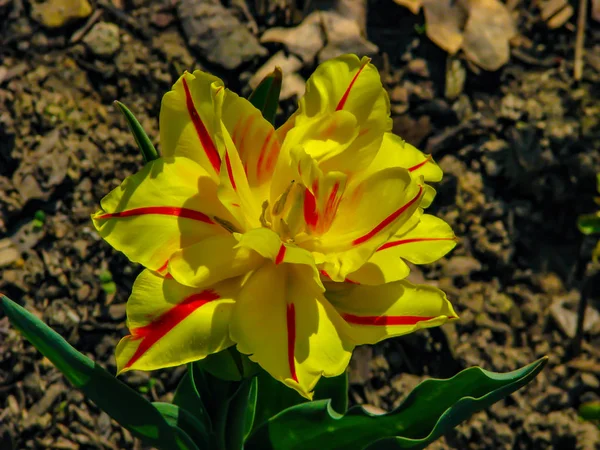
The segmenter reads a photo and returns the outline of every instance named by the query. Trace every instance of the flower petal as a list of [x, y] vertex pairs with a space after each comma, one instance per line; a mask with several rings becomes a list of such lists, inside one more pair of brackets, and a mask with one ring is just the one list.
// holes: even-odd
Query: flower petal
[[171, 279], [162, 277], [146, 269], [137, 278], [127, 305], [128, 326], [131, 333], [120, 341], [116, 350], [117, 367], [119, 373], [134, 369], [141, 370], [152, 370], [179, 365], [198, 360], [234, 344], [229, 338], [229, 322], [234, 304], [234, 300], [239, 290], [239, 280], [233, 280], [213, 286], [194, 288], [184, 286]]
[[321, 236], [301, 243], [303, 246], [313, 252], [320, 269], [325, 270], [334, 281], [344, 281], [349, 274], [357, 270], [368, 260], [378, 247], [385, 243], [393, 234], [405, 224], [418, 209], [423, 190], [422, 186], [418, 185], [405, 169], [397, 168], [389, 168], [373, 174], [361, 182], [347, 188], [331, 227], [326, 233]]
[[441, 181], [443, 173], [440, 167], [436, 164], [431, 155], [426, 155], [422, 152], [398, 136], [391, 133], [385, 133], [381, 146], [376, 157], [366, 171], [372, 173], [390, 167], [401, 167], [407, 169], [413, 175], [417, 177], [423, 176], [425, 182], [437, 182]]
[[125, 179], [123, 183], [106, 196], [101, 202], [102, 209], [92, 216], [93, 222], [100, 235], [116, 249], [123, 252], [132, 261], [141, 263], [147, 268], [158, 271], [177, 250], [195, 243], [208, 236], [229, 233], [220, 223], [235, 221], [218, 201], [216, 193], [217, 187], [211, 176], [198, 164], [186, 158], [177, 158], [166, 160], [161, 158], [147, 164], [137, 173]]
[[432, 215], [424, 214], [418, 224], [413, 228], [407, 232], [401, 234], [397, 233], [377, 250], [376, 254], [391, 254], [409, 261], [415, 264], [428, 264], [438, 260], [454, 248], [456, 244], [456, 238], [450, 226], [444, 221]]
[[347, 279], [359, 284], [378, 285], [403, 279], [409, 274], [410, 270], [404, 260], [417, 264], [428, 264], [438, 260], [455, 247], [456, 243], [456, 238], [450, 226], [442, 220], [434, 216], [423, 213], [420, 207], [418, 212], [393, 236], [385, 243], [369, 258], [367, 262], [356, 271], [347, 275]]
[[184, 248], [176, 252], [169, 260], [168, 271], [176, 281], [187, 286], [198, 286], [211, 285], [226, 279], [243, 275], [256, 268], [264, 262], [264, 258], [252, 249], [238, 245], [238, 241], [232, 234], [209, 237], [193, 245]]
[[222, 121], [231, 138], [234, 145], [237, 150], [251, 188], [258, 187], [270, 180], [280, 149], [280, 143], [273, 127], [249, 101], [226, 89], [226, 94], [223, 102], [222, 113]]
[[161, 151], [164, 157], [179, 156], [184, 156], [195, 161], [207, 170], [212, 177], [219, 173], [221, 162], [221, 152], [217, 136], [220, 131], [220, 108], [221, 102], [216, 99], [219, 92], [223, 95], [223, 83], [219, 78], [201, 71], [194, 71], [193, 75], [187, 72], [183, 74], [173, 86], [171, 91], [163, 96], [160, 114], [160, 137]]
[[[333, 170], [342, 171], [354, 171], [369, 164], [373, 160], [380, 145], [383, 132], [391, 130], [390, 106], [387, 94], [381, 83], [379, 74], [368, 58], [359, 59], [356, 55], [343, 55], [320, 65], [307, 82], [306, 92], [300, 101], [298, 110], [278, 132], [281, 137], [285, 136], [284, 146], [289, 145], [292, 124], [299, 129], [316, 121], [329, 120], [335, 113], [344, 112], [349, 113], [355, 117], [357, 131], [352, 143], [330, 155], [322, 162], [321, 167], [325, 172]], [[310, 139], [310, 133], [306, 133], [305, 139]]]
[[310, 399], [315, 385], [321, 376], [335, 376], [341, 374], [349, 364], [353, 344], [346, 336], [350, 329], [322, 295], [322, 289], [311, 280], [311, 271], [307, 266], [287, 264], [278, 265], [267, 264], [252, 274], [245, 284], [233, 312], [230, 329], [231, 338], [237, 343], [237, 349], [242, 353], [250, 355], [250, 359], [258, 363], [275, 378], [295, 389], [302, 395]]
[[444, 292], [430, 286], [422, 285], [414, 285], [405, 281], [398, 281], [377, 286], [355, 285], [350, 285], [345, 289], [325, 293], [328, 299], [351, 327], [352, 331], [352, 337], [357, 345], [366, 344], [373, 344], [387, 338], [407, 334], [423, 328], [427, 328], [442, 325], [449, 319], [458, 318]]

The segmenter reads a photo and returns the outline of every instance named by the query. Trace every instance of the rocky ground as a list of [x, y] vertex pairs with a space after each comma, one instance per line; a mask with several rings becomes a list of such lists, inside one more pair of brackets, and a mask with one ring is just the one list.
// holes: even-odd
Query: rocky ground
[[[268, 61], [281, 65], [286, 73], [280, 121], [292, 111], [304, 80], [318, 61], [346, 51], [372, 55], [391, 97], [395, 132], [434, 157], [446, 172], [432, 209], [452, 225], [461, 244], [443, 262], [413, 270], [413, 280], [437, 285], [448, 293], [461, 317], [456, 323], [357, 350], [351, 369], [351, 401], [388, 409], [397, 406], [409, 390], [425, 377], [448, 377], [471, 365], [507, 372], [548, 354], [548, 368], [530, 385], [459, 427], [431, 448], [484, 449], [600, 449], [600, 432], [593, 424], [580, 421], [575, 413], [580, 402], [600, 399], [600, 322], [596, 292], [591, 289], [581, 353], [575, 354], [572, 345], [585, 264], [594, 241], [583, 239], [575, 226], [577, 214], [594, 211], [595, 174], [600, 171], [600, 26], [591, 20], [587, 25], [583, 77], [573, 80], [575, 14], [552, 29], [538, 2], [509, 2], [517, 34], [511, 40], [510, 61], [495, 72], [480, 70], [466, 47], [452, 60], [426, 37], [423, 14], [416, 15], [389, 0], [369, 0], [366, 19], [367, 41], [342, 7], [312, 16], [312, 8], [328, 9], [327, 3], [259, 0], [254, 2], [115, 0], [48, 0], [44, 3], [22, 0], [0, 0], [0, 290], [41, 317], [83, 352], [114, 372], [113, 349], [125, 330], [125, 302], [139, 268], [98, 238], [88, 219], [106, 193], [141, 165], [141, 157], [113, 100], [119, 99], [134, 112], [150, 136], [158, 137], [159, 100], [184, 69], [202, 68], [221, 76], [231, 88], [246, 95], [257, 80], [252, 75]], [[76, 391], [70, 390], [62, 376], [11, 328], [6, 318], [0, 318], [0, 449], [141, 449], [140, 445]], [[125, 381], [154, 399], [169, 399], [183, 370], [126, 374]], [[275, 27], [301, 25], [292, 32]]]

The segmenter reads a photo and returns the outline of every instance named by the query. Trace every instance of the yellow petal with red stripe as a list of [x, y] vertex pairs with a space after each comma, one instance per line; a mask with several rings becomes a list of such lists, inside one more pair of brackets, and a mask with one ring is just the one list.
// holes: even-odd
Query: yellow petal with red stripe
[[406, 223], [417, 210], [424, 188], [417, 184], [405, 169], [397, 168], [389, 168], [376, 173], [359, 183], [347, 188], [338, 209], [334, 220], [327, 233], [301, 243], [304, 247], [312, 251], [320, 269], [325, 270], [334, 281], [344, 281], [349, 274], [359, 269], [379, 247], [385, 243], [392, 235]]
[[224, 95], [222, 82], [219, 78], [201, 71], [194, 71], [192, 75], [186, 71], [173, 86], [171, 91], [163, 96], [160, 114], [160, 149], [164, 157], [179, 156], [184, 156], [200, 164], [212, 176], [216, 177], [220, 169], [223, 150], [220, 146], [218, 135], [220, 131], [221, 102], [217, 97]]
[[176, 158], [168, 160], [161, 158], [147, 164], [137, 173], [125, 179], [123, 183], [101, 200], [101, 210], [92, 215], [93, 223], [101, 236], [116, 249], [123, 252], [130, 260], [140, 263], [150, 269], [163, 272], [169, 258], [178, 250], [191, 245], [209, 236], [226, 234], [229, 232], [219, 224], [219, 220], [235, 221], [218, 201], [216, 193], [217, 187], [212, 177], [198, 164], [186, 158]]
[[443, 173], [440, 167], [436, 164], [431, 155], [427, 155], [422, 152], [398, 136], [391, 133], [385, 133], [381, 146], [376, 157], [371, 164], [366, 169], [366, 173], [373, 173], [391, 167], [401, 167], [407, 169], [415, 177], [423, 176], [424, 182], [437, 182], [441, 181]]
[[171, 279], [164, 278], [146, 269], [137, 278], [127, 305], [127, 322], [131, 334], [123, 338], [119, 343], [116, 350], [117, 369], [119, 373], [134, 369], [141, 370], [152, 370], [179, 365], [198, 360], [233, 345], [229, 337], [229, 323], [236, 298], [240, 288], [239, 280], [232, 280], [212, 286], [193, 288], [184, 286]]
[[[387, 94], [381, 83], [377, 69], [371, 64], [368, 58], [359, 59], [356, 55], [344, 55], [321, 64], [307, 81], [306, 92], [299, 103], [298, 112], [290, 118], [295, 127], [300, 128], [316, 120], [328, 120], [336, 111], [350, 113], [356, 121], [356, 134], [351, 144], [329, 156], [321, 164], [321, 168], [326, 172], [333, 170], [342, 171], [357, 171], [372, 161], [380, 145], [383, 133], [391, 130], [390, 106]], [[289, 145], [286, 141], [290, 140], [290, 125], [285, 124], [279, 133], [285, 136], [284, 146]], [[308, 133], [305, 138], [311, 138]]]
[[231, 138], [233, 144], [237, 150], [244, 170], [247, 176], [249, 187], [254, 188], [259, 187], [270, 180], [280, 151], [280, 143], [273, 127], [249, 101], [226, 89], [222, 110], [222, 121]]
[[285, 264], [278, 265], [267, 264], [252, 274], [242, 289], [231, 319], [230, 334], [240, 352], [248, 355], [276, 379], [295, 389], [303, 396], [310, 399], [314, 388], [321, 376], [335, 376], [343, 373], [349, 362], [353, 345], [347, 337], [349, 327], [331, 305], [324, 299], [321, 288], [313, 282], [310, 268], [303, 265]]
[[416, 226], [408, 231], [403, 233], [398, 233], [394, 236], [377, 250], [376, 254], [394, 255], [396, 257], [402, 258], [415, 264], [428, 264], [436, 261], [444, 256], [454, 248], [456, 244], [456, 237], [450, 226], [446, 222], [439, 218], [428, 214], [424, 214]]
[[405, 281], [398, 281], [377, 286], [357, 285], [347, 285], [347, 288], [331, 292], [327, 292], [326, 296], [351, 328], [352, 337], [357, 345], [368, 344], [374, 344], [384, 339], [411, 333], [419, 329], [439, 326], [451, 319], [457, 318], [455, 311], [443, 292], [438, 289], [424, 285], [414, 285]]
[[409, 223], [408, 223], [377, 250], [360, 269], [347, 275], [347, 279], [359, 284], [378, 285], [403, 279], [409, 274], [410, 270], [404, 260], [417, 264], [428, 264], [436, 261], [445, 255], [456, 246], [456, 237], [448, 224], [435, 216], [426, 214], [422, 215], [420, 211], [414, 214]]

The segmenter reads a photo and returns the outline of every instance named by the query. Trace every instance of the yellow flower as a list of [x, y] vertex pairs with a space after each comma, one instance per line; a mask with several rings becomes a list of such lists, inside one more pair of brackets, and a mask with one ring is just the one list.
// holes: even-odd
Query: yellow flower
[[93, 221], [101, 236], [132, 260], [148, 268], [137, 279], [126, 308], [130, 333], [116, 347], [119, 372], [132, 369], [151, 370], [195, 361], [234, 345], [276, 378], [309, 398], [320, 376], [337, 376], [345, 370], [354, 347], [445, 323], [456, 316], [443, 291], [402, 281], [410, 271], [405, 261], [420, 264], [436, 261], [455, 246], [455, 235], [445, 222], [423, 212], [436, 192], [424, 182], [441, 180], [442, 172], [433, 160], [391, 133], [389, 101], [374, 65], [350, 54], [321, 64], [310, 79], [296, 113], [277, 130], [246, 100], [224, 88], [220, 79], [202, 72], [185, 73], [163, 99], [160, 115], [161, 158], [149, 163], [103, 199]]

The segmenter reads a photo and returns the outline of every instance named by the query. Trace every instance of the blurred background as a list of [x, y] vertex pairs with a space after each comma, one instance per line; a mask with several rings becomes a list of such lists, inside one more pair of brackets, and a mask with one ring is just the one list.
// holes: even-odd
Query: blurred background
[[[203, 69], [220, 76], [230, 88], [246, 96], [275, 65], [285, 70], [279, 124], [294, 110], [307, 78], [319, 62], [346, 52], [371, 56], [390, 95], [394, 132], [432, 156], [445, 171], [432, 210], [453, 226], [461, 242], [447, 258], [435, 264], [412, 268], [410, 281], [436, 285], [447, 292], [461, 318], [458, 322], [356, 350], [350, 370], [351, 402], [387, 411], [399, 405], [408, 392], [425, 377], [449, 377], [472, 364], [496, 371], [510, 371], [548, 354], [549, 366], [530, 385], [454, 430], [430, 448], [481, 449], [600, 449], [598, 425], [578, 419], [577, 408], [582, 402], [600, 400], [600, 318], [594, 265], [589, 263], [596, 239], [579, 234], [576, 216], [595, 211], [596, 175], [600, 170], [600, 1], [536, 0], [157, 0], [0, 0], [0, 290], [42, 318], [77, 348], [115, 372], [114, 347], [125, 332], [125, 302], [139, 268], [98, 238], [89, 220], [103, 196], [141, 166], [142, 158], [113, 100], [129, 106], [157, 145], [160, 99], [184, 70]], [[87, 401], [0, 316], [0, 449], [141, 449], [140, 444]], [[129, 373], [123, 377], [131, 386], [155, 400], [170, 399], [184, 368], [147, 373]]]

